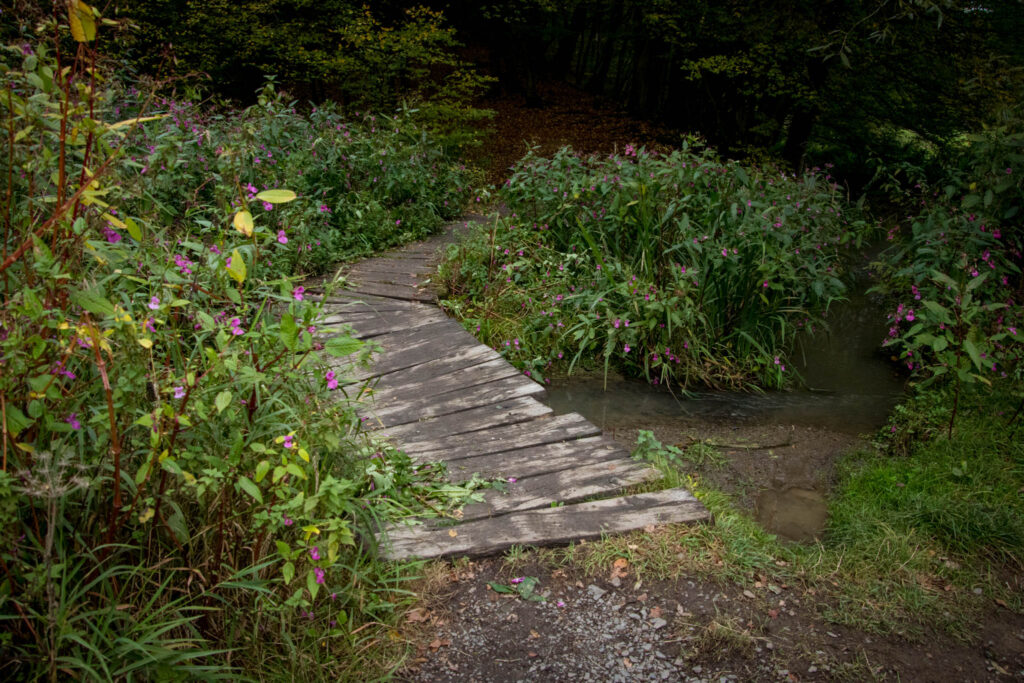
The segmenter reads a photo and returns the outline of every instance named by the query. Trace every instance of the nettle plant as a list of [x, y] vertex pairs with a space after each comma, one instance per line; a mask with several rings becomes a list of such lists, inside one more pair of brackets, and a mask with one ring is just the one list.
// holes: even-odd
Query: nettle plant
[[788, 377], [786, 355], [799, 329], [822, 325], [829, 306], [844, 295], [842, 250], [858, 243], [867, 229], [827, 173], [812, 172], [800, 177], [723, 161], [693, 140], [668, 156], [628, 147], [623, 155], [585, 159], [565, 148], [548, 159], [529, 153], [517, 166], [501, 193], [511, 212], [474, 236], [467, 246], [453, 249], [445, 270], [455, 307], [492, 344], [520, 363], [534, 376], [550, 367], [574, 367], [580, 363], [613, 365], [656, 382], [699, 383], [722, 387], [785, 385]]
[[[79, 51], [73, 60], [40, 44], [7, 47], [0, 68], [7, 149], [0, 163], [7, 186], [0, 277], [0, 411], [3, 433], [0, 479], [0, 596], [10, 657], [28, 677], [78, 675], [115, 678], [127, 671], [196, 666], [219, 653], [195, 648], [202, 639], [217, 639], [222, 647], [261, 647], [262, 619], [278, 619], [275, 629], [296, 627], [296, 637], [336, 636], [346, 649], [361, 623], [385, 618], [393, 588], [364, 575], [358, 540], [371, 520], [423, 510], [439, 512], [468, 499], [474, 487], [432, 486], [443, 473], [366, 439], [354, 404], [343, 397], [343, 369], [327, 364], [332, 357], [364, 357], [370, 347], [343, 333], [324, 341], [317, 332], [322, 307], [290, 275], [304, 268], [288, 248], [317, 200], [278, 186], [276, 171], [258, 179], [236, 133], [201, 125], [200, 112], [168, 103], [153, 111], [122, 105], [121, 88], [95, 67], [91, 45], [99, 19], [84, 3], [70, 4], [68, 21]], [[125, 647], [121, 633], [136, 633], [146, 647]], [[122, 625], [109, 632], [94, 627], [109, 617]], [[121, 594], [123, 585], [137, 586], [141, 600]], [[309, 148], [307, 139], [279, 143]]]

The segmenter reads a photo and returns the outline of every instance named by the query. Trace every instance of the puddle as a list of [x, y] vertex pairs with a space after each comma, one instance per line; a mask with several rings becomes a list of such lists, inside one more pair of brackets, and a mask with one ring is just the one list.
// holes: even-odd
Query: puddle
[[824, 495], [815, 490], [793, 487], [782, 490], [772, 488], [764, 490], [757, 496], [755, 506], [755, 517], [762, 526], [785, 539], [798, 542], [808, 542], [819, 538], [827, 517], [827, 502]]

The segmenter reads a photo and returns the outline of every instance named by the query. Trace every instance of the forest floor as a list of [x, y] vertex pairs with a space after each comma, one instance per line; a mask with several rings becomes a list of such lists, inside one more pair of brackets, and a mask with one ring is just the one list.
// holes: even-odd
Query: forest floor
[[[709, 562], [670, 580], [656, 579], [644, 551], [673, 547], [674, 532], [651, 528], [608, 543], [582, 544], [577, 552], [552, 550], [515, 550], [499, 558], [428, 563], [417, 591], [421, 597], [395, 636], [411, 643], [414, 651], [396, 677], [410, 681], [627, 681], [640, 680], [747, 681], [861, 680], [982, 681], [1024, 679], [1024, 617], [994, 597], [982, 611], [962, 620], [970, 631], [955, 633], [925, 624], [879, 628], [876, 622], [843, 611], [862, 609], [843, 602], [840, 591], [817, 590], [807, 582], [778, 583], [757, 574], [741, 579], [722, 568], [712, 547]], [[738, 509], [755, 514], [759, 493], [770, 487], [804, 487], [828, 494], [835, 463], [846, 453], [865, 445], [862, 439], [826, 429], [777, 424], [739, 426], [709, 423], [698, 428], [655, 422], [605, 427], [626, 449], [635, 446], [638, 429], [650, 429], [662, 443], [672, 444], [704, 439], [737, 443], [786, 444], [779, 458], [770, 450], [723, 449], [724, 461], [706, 463], [693, 471], [704, 483], [729, 495]], [[476, 162], [488, 168], [489, 182], [500, 182], [529, 144], [538, 145], [540, 153], [549, 153], [567, 143], [583, 153], [609, 153], [628, 144], [656, 147], [672, 144], [679, 135], [633, 119], [610, 104], [562, 84], [547, 84], [539, 89], [546, 107], [527, 108], [522, 97], [506, 95], [481, 103], [495, 110], [494, 135], [478, 152]], [[999, 582], [1019, 587], [1023, 578], [1016, 571]], [[680, 545], [679, 564], [695, 566]]]

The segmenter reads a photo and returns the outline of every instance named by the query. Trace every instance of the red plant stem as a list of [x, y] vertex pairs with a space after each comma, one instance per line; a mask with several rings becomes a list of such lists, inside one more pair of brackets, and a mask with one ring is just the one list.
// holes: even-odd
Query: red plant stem
[[114, 527], [121, 505], [120, 476], [121, 465], [120, 460], [121, 448], [116, 421], [116, 415], [106, 363], [101, 350], [101, 336], [97, 328], [91, 324], [88, 314], [85, 315], [86, 323], [92, 328], [92, 346], [98, 369], [100, 373], [104, 389], [110, 426], [111, 452], [113, 457], [114, 477], [113, 509], [111, 513], [109, 526]]
[[[43, 223], [26, 238], [18, 248], [0, 263], [0, 273], [5, 271], [21, 258], [24, 254], [33, 244], [33, 237], [39, 236], [53, 225], [71, 209], [86, 190], [88, 186], [81, 186], [70, 198], [58, 207], [53, 216]], [[99, 176], [113, 161], [115, 157], [111, 155], [97, 170], [93, 177]]]
[[3, 442], [2, 463], [2, 470], [6, 473], [7, 467], [7, 463], [8, 433], [6, 415], [6, 403], [4, 394], [0, 393], [0, 421], [0, 426], [2, 426], [2, 438]]

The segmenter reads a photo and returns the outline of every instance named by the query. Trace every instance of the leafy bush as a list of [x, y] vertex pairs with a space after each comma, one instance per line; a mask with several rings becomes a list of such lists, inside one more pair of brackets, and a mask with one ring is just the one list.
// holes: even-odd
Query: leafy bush
[[299, 0], [225, 2], [221, 0], [189, 4], [166, 0], [131, 1], [119, 3], [118, 10], [129, 27], [119, 32], [115, 45], [125, 60], [149, 71], [168, 68], [167, 54], [174, 55], [173, 68], [177, 73], [200, 72], [209, 75], [211, 85], [218, 93], [249, 100], [253, 89], [268, 74], [275, 74], [288, 88], [303, 92], [317, 101], [336, 99], [352, 111], [394, 112], [406, 105], [406, 115], [428, 129], [441, 145], [451, 152], [479, 144], [484, 122], [494, 113], [471, 105], [491, 79], [483, 76], [456, 54], [460, 45], [442, 13], [423, 6], [391, 11], [348, 0], [325, 0], [315, 3]]
[[[401, 574], [387, 575], [366, 554], [378, 519], [457, 506], [479, 485], [434, 487], [444, 473], [367, 439], [353, 403], [341, 397], [345, 371], [329, 359], [369, 350], [344, 333], [325, 342], [317, 333], [322, 310], [293, 276], [323, 271], [334, 259], [425, 234], [457, 211], [469, 190], [465, 175], [425, 135], [397, 120], [368, 118], [353, 125], [327, 109], [302, 118], [268, 86], [257, 108], [216, 114], [122, 86], [91, 66], [97, 19], [81, 2], [69, 10], [70, 29], [80, 48], [74, 60], [41, 44], [9, 47], [0, 63], [6, 146], [0, 169], [7, 186], [0, 277], [0, 406], [3, 436], [0, 476], [0, 613], [5, 676], [25, 679], [228, 676], [231, 661], [300, 678], [362, 666], [352, 655], [402, 600]], [[44, 36], [67, 28], [43, 25]]]
[[883, 253], [877, 267], [878, 290], [888, 295], [894, 304], [889, 335], [884, 342], [924, 386], [936, 381], [951, 383], [954, 387], [949, 427], [951, 433], [962, 386], [986, 387], [1007, 382], [1021, 384], [1024, 320], [1021, 309], [1021, 271], [1024, 236], [1020, 229], [1020, 213], [1024, 199], [1024, 156], [1019, 149], [1024, 142], [1024, 120], [1018, 111], [1000, 127], [981, 135], [968, 136], [968, 144], [943, 178], [932, 186], [922, 179], [904, 195], [915, 199], [919, 209], [889, 231], [892, 246]]
[[842, 248], [859, 243], [867, 228], [830, 176], [815, 172], [799, 177], [720, 160], [714, 153], [692, 142], [665, 156], [627, 147], [626, 154], [584, 159], [565, 148], [547, 160], [530, 153], [517, 166], [500, 194], [510, 212], [449, 253], [445, 267], [452, 307], [490, 343], [535, 375], [550, 367], [595, 362], [618, 366], [657, 382], [700, 383], [733, 387], [753, 383], [779, 387], [786, 383], [786, 354], [799, 328], [821, 325], [827, 308], [844, 294]]

